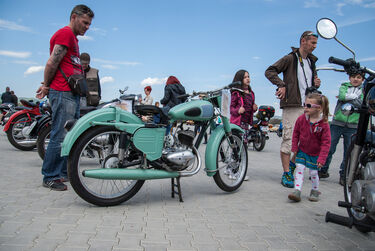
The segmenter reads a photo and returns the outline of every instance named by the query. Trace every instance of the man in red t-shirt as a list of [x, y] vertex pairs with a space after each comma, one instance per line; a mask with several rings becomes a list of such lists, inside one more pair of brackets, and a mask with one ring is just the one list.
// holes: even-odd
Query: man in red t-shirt
[[52, 110], [52, 125], [50, 139], [45, 156], [42, 169], [43, 179], [43, 186], [53, 190], [62, 191], [68, 188], [63, 182], [67, 181], [67, 157], [60, 157], [61, 149], [61, 145], [66, 133], [64, 125], [67, 120], [78, 118], [79, 114], [79, 96], [73, 95], [66, 80], [61, 72], [62, 70], [67, 77], [73, 74], [83, 74], [79, 56], [79, 49], [77, 35], [84, 35], [89, 28], [94, 14], [90, 8], [84, 5], [76, 5], [71, 13], [69, 25], [57, 31], [52, 37], [50, 41], [50, 56], [45, 67], [44, 74], [44, 81], [37, 91], [36, 98], [43, 98], [48, 94]]

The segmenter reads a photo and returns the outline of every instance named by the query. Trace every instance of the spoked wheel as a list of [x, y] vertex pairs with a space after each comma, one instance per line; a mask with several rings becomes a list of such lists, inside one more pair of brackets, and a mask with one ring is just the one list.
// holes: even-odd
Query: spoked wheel
[[[352, 140], [347, 152], [347, 157], [345, 162], [344, 177], [344, 190], [345, 200], [348, 204], [352, 202], [352, 198], [351, 189], [347, 183], [349, 175], [350, 167], [350, 165], [351, 153], [354, 147], [354, 140]], [[347, 210], [350, 217], [354, 217], [355, 221], [369, 225], [375, 225], [375, 221], [370, 218], [367, 214], [357, 211], [352, 208], [348, 208]], [[362, 178], [361, 175], [360, 169], [363, 168], [361, 164], [362, 163], [358, 163], [357, 171], [355, 172], [353, 181], [354, 180], [363, 180], [363, 176]], [[365, 233], [371, 231], [371, 229], [363, 226], [354, 225], [360, 232], [364, 232]]]
[[41, 159], [44, 159], [45, 153], [47, 149], [49, 142], [51, 130], [51, 126], [49, 125], [44, 126], [39, 133], [37, 140], [37, 147], [38, 153]]
[[29, 151], [33, 150], [36, 146], [36, 139], [34, 138], [31, 139], [23, 133], [30, 127], [35, 120], [35, 116], [34, 114], [30, 114], [30, 119], [27, 114], [21, 114], [13, 120], [8, 129], [6, 133], [7, 133], [7, 137], [9, 141], [12, 145], [18, 149], [25, 151]]
[[262, 132], [260, 130], [256, 130], [255, 134], [255, 138], [253, 142], [254, 148], [258, 151], [262, 151], [264, 149], [266, 141], [266, 139]]
[[214, 176], [215, 183], [223, 190], [229, 192], [234, 191], [240, 187], [247, 172], [247, 161], [248, 163], [247, 149], [242, 140], [240, 133], [233, 131], [232, 134], [234, 140], [234, 144], [238, 153], [235, 157], [234, 152], [230, 145], [229, 139], [225, 135], [222, 139], [218, 149], [217, 158], [217, 171]]
[[71, 185], [75, 191], [81, 198], [90, 203], [100, 206], [112, 206], [117, 205], [133, 197], [143, 185], [144, 180], [125, 180], [99, 179], [84, 177], [81, 172], [92, 169], [109, 168], [117, 168], [119, 147], [118, 149], [120, 131], [118, 131], [112, 127], [101, 126], [97, 126], [92, 128], [79, 138], [71, 150], [68, 161], [68, 173]]

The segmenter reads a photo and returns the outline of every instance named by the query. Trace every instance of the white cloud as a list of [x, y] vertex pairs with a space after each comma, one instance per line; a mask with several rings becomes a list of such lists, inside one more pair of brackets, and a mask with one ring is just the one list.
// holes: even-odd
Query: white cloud
[[336, 11], [337, 15], [341, 16], [345, 15], [344, 14], [342, 10], [343, 7], [347, 5], [344, 3], [338, 3], [336, 6]]
[[305, 1], [304, 4], [304, 8], [319, 8], [320, 6], [318, 2], [316, 1], [318, 0], [308, 0], [310, 1]]
[[101, 65], [101, 68], [104, 68], [113, 70], [118, 69], [118, 67], [113, 65], [105, 64], [106, 65]]
[[0, 20], [0, 29], [16, 30], [17, 31], [31, 32], [32, 30], [28, 27], [20, 25], [14, 22], [1, 19]]
[[262, 59], [258, 56], [253, 56], [252, 59], [257, 60]]
[[94, 27], [92, 27], [88, 30], [102, 36], [106, 36], [107, 32], [106, 30], [100, 28]]
[[79, 36], [81, 35], [77, 36], [78, 40], [83, 41], [90, 41], [94, 40], [93, 37], [87, 36]]
[[375, 57], [369, 57], [367, 58], [360, 59], [357, 61], [361, 62], [364, 62], [375, 61]]
[[337, 25], [339, 28], [348, 26], [355, 25], [363, 23], [368, 22], [375, 20], [375, 17], [361, 17], [357, 19], [352, 19], [347, 21], [343, 23], [341, 23]]
[[104, 76], [106, 77], [102, 77], [100, 80], [100, 83], [107, 83], [114, 82], [114, 78], [110, 76]]
[[36, 73], [44, 70], [45, 67], [43, 66], [32, 66], [28, 68], [24, 73], [24, 75], [28, 75]]
[[113, 27], [112, 30], [114, 31], [118, 31], [119, 30], [118, 27]]
[[112, 65], [120, 65], [133, 66], [141, 64], [137, 62], [121, 61], [114, 61], [101, 59], [95, 58], [91, 60], [94, 62], [103, 63], [103, 64]]
[[31, 54], [31, 52], [20, 52], [12, 51], [0, 50], [0, 55], [5, 56], [19, 58], [26, 58], [30, 56]]
[[143, 86], [152, 85], [157, 85], [165, 83], [167, 79], [167, 77], [163, 78], [153, 78], [149, 77], [141, 81], [141, 85]]
[[21, 60], [17, 60], [13, 61], [13, 63], [18, 64], [29, 65], [33, 65], [37, 64], [37, 63], [33, 61]]

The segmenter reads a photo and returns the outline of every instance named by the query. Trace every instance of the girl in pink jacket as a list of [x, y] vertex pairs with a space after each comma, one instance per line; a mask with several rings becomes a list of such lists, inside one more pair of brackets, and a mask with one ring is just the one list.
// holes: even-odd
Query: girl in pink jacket
[[312, 183], [312, 188], [309, 199], [311, 201], [318, 201], [319, 195], [319, 181], [318, 170], [324, 165], [329, 152], [331, 139], [330, 130], [328, 122], [329, 108], [329, 103], [327, 98], [323, 95], [315, 93], [307, 95], [304, 107], [304, 114], [298, 118], [295, 124], [292, 141], [292, 151], [296, 157], [295, 182], [295, 191], [287, 196], [289, 199], [297, 202], [301, 201], [301, 192], [305, 167], [309, 168], [310, 175]]

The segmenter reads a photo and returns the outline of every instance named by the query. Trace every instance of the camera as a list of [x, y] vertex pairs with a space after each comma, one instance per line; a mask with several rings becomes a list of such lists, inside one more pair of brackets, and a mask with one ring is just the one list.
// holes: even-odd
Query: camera
[[312, 87], [307, 87], [305, 93], [306, 96], [311, 93], [323, 94], [322, 93], [322, 92], [318, 90], [318, 88], [314, 86], [310, 86]]

